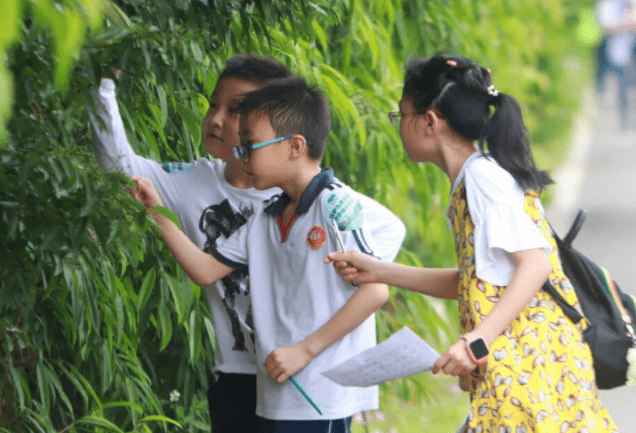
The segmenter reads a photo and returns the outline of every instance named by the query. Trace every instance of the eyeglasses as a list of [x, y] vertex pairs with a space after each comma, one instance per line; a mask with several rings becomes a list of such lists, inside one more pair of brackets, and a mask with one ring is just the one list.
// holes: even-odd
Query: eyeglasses
[[396, 126], [400, 126], [399, 125], [403, 116], [403, 113], [398, 110], [394, 111], [392, 111], [388, 113], [388, 117], [391, 124]]
[[[288, 135], [252, 145], [251, 146], [245, 142], [240, 143], [238, 146], [233, 146], [233, 153], [236, 160], [240, 160], [242, 158], [248, 158], [251, 154], [251, 150], [255, 149], [279, 142], [293, 137], [293, 134]], [[307, 145], [312, 147], [313, 142], [309, 139], [305, 139]]]
[[293, 137], [293, 135], [285, 135], [287, 136], [280, 137], [267, 141], [255, 144], [251, 146], [245, 142], [240, 143], [238, 146], [233, 146], [233, 152], [234, 156], [237, 161], [243, 158], [248, 158], [251, 154], [251, 150], [255, 149], [279, 142], [280, 142]]
[[414, 112], [412, 113], [402, 113], [401, 111], [397, 110], [396, 111], [392, 111], [388, 113], [388, 116], [390, 123], [396, 126], [400, 125], [402, 119], [407, 116], [410, 115], [419, 114]]

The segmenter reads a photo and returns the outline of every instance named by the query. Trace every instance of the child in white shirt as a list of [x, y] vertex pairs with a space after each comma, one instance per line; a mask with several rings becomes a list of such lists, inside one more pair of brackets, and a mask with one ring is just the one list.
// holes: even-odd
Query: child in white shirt
[[[261, 418], [261, 432], [347, 432], [354, 412], [378, 408], [377, 387], [345, 389], [321, 375], [324, 370], [375, 344], [374, 312], [388, 299], [387, 287], [382, 284], [360, 285], [357, 289], [342, 281], [334, 269], [323, 264], [326, 253], [337, 248], [336, 236], [331, 221], [335, 219], [341, 229], [345, 246], [391, 261], [398, 252], [405, 233], [403, 224], [384, 207], [346, 187], [334, 178], [330, 169], [321, 170], [320, 165], [330, 127], [328, 103], [321, 93], [308, 87], [301, 78], [276, 80], [247, 95], [240, 105], [241, 119], [241, 144], [236, 149], [236, 156], [243, 159], [244, 168], [258, 189], [281, 188], [284, 192], [258, 208], [249, 222], [215, 250], [212, 257], [201, 253], [174, 224], [158, 213], [151, 212], [163, 231], [161, 236], [189, 276], [198, 284], [209, 284], [235, 269], [248, 269], [251, 278], [258, 365], [257, 380], [257, 413]], [[134, 178], [139, 189], [132, 194], [149, 208], [161, 203], [151, 185], [146, 179]], [[293, 375], [323, 412], [322, 417], [287, 379]]]

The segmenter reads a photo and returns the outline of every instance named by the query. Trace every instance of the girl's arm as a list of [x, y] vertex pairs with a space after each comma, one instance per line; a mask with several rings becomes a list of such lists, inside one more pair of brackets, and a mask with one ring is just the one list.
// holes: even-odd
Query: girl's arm
[[325, 260], [325, 263], [333, 262], [339, 273], [345, 281], [350, 282], [355, 281], [359, 284], [370, 283], [380, 283], [400, 287], [434, 297], [446, 299], [457, 299], [458, 293], [459, 273], [458, 269], [446, 269], [420, 268], [389, 262], [382, 262], [368, 255], [353, 251], [343, 252], [331, 252]]
[[218, 261], [211, 255], [204, 252], [195, 244], [169, 219], [157, 212], [151, 209], [155, 206], [161, 206], [162, 202], [152, 183], [147, 179], [140, 176], [133, 176], [132, 179], [137, 187], [131, 190], [131, 195], [140, 203], [144, 204], [161, 229], [161, 237], [172, 254], [191, 280], [202, 286], [210, 285], [219, 279], [229, 274], [234, 269]]
[[[497, 303], [483, 321], [465, 336], [470, 340], [477, 338], [482, 338], [488, 347], [496, 340], [530, 302], [552, 272], [552, 268], [543, 249], [532, 249], [512, 253], [511, 255], [516, 264], [516, 269], [510, 282]], [[445, 373], [455, 375], [466, 374], [473, 370], [476, 366], [469, 357], [465, 341], [461, 338], [439, 358], [432, 370], [434, 374], [441, 370]]]
[[385, 303], [388, 299], [388, 287], [383, 284], [364, 284], [359, 286], [351, 297], [329, 321], [303, 341], [297, 344], [276, 349], [270, 353], [263, 364], [267, 373], [280, 384], [308, 364], [312, 359], [334, 343], [355, 329]]
[[547, 255], [543, 249], [532, 249], [512, 253], [511, 255], [516, 264], [516, 269], [509, 284], [503, 292], [499, 300], [488, 315], [471, 333], [480, 336], [489, 345], [502, 333], [530, 302], [548, 278], [552, 271]]

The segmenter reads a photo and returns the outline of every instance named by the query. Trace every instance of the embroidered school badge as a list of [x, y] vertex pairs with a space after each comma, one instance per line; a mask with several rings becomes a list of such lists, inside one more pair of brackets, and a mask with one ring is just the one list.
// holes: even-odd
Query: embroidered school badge
[[325, 242], [327, 237], [326, 232], [324, 228], [320, 226], [314, 226], [309, 232], [306, 239], [308, 246], [313, 249], [319, 249]]

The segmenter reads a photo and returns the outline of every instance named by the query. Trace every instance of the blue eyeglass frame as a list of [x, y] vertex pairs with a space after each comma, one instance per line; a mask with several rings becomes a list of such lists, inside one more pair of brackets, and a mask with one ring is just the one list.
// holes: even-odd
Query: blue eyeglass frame
[[[246, 158], [250, 156], [252, 150], [282, 141], [293, 137], [295, 135], [291, 134], [280, 137], [267, 141], [255, 144], [250, 146], [242, 143], [237, 146], [233, 146], [233, 152], [234, 156], [237, 161], [242, 158]], [[313, 144], [310, 140], [305, 140], [310, 147]]]
[[236, 160], [240, 160], [242, 158], [246, 158], [250, 156], [252, 150], [282, 141], [293, 137], [293, 135], [288, 135], [280, 137], [271, 140], [255, 144], [250, 146], [243, 143], [241, 143], [237, 146], [233, 146], [233, 150], [234, 156]]

